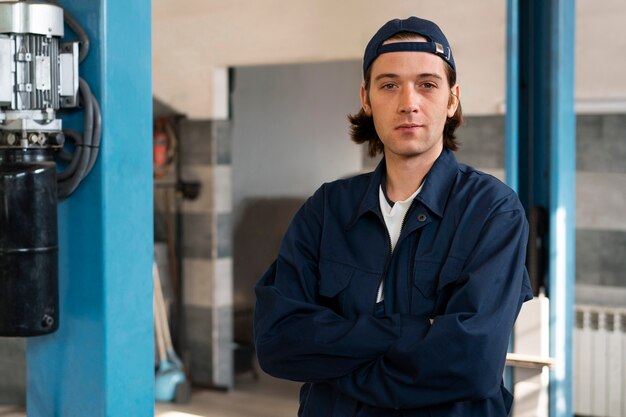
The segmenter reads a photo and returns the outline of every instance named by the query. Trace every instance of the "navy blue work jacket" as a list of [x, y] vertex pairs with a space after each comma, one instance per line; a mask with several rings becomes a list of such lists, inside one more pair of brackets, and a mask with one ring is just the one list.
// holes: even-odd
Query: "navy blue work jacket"
[[[325, 184], [298, 210], [284, 238], [277, 259], [256, 286], [255, 339], [258, 358], [263, 370], [276, 377], [305, 382], [301, 390], [299, 417], [371, 417], [375, 416], [432, 417], [507, 417], [513, 399], [501, 383], [510, 333], [523, 302], [532, 298], [525, 263], [528, 227], [524, 211], [515, 193], [495, 178], [458, 163], [451, 151], [444, 150], [429, 172], [422, 188], [408, 212], [393, 254], [379, 203], [379, 187], [385, 167], [384, 159], [374, 172]], [[384, 309], [375, 303], [381, 278], [385, 280]]]

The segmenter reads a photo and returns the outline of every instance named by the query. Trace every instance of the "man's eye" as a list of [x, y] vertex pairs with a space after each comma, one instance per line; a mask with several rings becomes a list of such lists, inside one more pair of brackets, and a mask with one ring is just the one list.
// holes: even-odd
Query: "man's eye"
[[390, 90], [395, 88], [395, 84], [391, 83], [387, 83], [382, 86], [383, 89]]

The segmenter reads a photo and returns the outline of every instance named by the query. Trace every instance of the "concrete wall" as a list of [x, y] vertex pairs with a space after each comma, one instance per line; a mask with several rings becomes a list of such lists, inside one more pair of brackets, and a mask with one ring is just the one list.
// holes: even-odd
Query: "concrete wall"
[[[626, 221], [623, 214], [626, 203], [626, 114], [617, 114], [577, 115], [577, 148], [576, 221], [576, 284], [626, 287]], [[504, 120], [502, 116], [474, 116], [467, 119], [465, 125], [459, 130], [459, 138], [463, 144], [457, 155], [460, 160], [502, 178], [504, 170]]]
[[359, 109], [360, 64], [356, 61], [323, 64], [258, 66], [237, 68], [234, 77], [234, 90], [232, 98], [233, 142], [233, 202], [236, 212], [245, 199], [260, 197], [308, 197], [323, 183], [361, 170], [361, 147], [349, 140], [347, 114]]
[[[162, 0], [153, 4], [154, 80], [154, 92], [156, 96], [192, 118], [212, 118], [220, 115], [221, 110], [213, 107], [214, 67], [288, 63], [324, 62], [361, 59], [365, 45], [373, 34], [383, 23], [392, 18], [417, 14], [437, 21], [451, 40], [462, 83], [482, 86], [467, 95], [465, 102], [468, 110], [477, 113], [494, 113], [503, 101], [504, 81], [505, 15], [504, 2], [497, 0], [483, 0], [476, 2], [449, 0], [434, 2], [418, 2], [405, 0], [382, 3], [375, 0], [348, 0], [339, 2], [331, 0], [267, 0], [260, 2], [241, 0], [190, 0], [185, 2]], [[467, 19], [468, 16], [480, 16], [480, 19]]]
[[[161, 0], [153, 4], [153, 75], [155, 95], [181, 112], [193, 118], [226, 118], [226, 100], [214, 96], [226, 93], [224, 68], [231, 66], [288, 63], [323, 62], [343, 60], [360, 60], [366, 43], [378, 27], [391, 18], [417, 15], [437, 21], [451, 41], [458, 67], [466, 114], [493, 114], [501, 111], [505, 95], [505, 2], [498, 0], [483, 0], [471, 2], [463, 0], [445, 0], [434, 2], [398, 0], [382, 3], [376, 0], [347, 0], [339, 2], [331, 0], [267, 0], [260, 2], [241, 0], [190, 0], [183, 2], [172, 0]], [[622, 24], [626, 11], [626, 2], [619, 0], [578, 0], [576, 36], [576, 97], [586, 109], [609, 108], [611, 112], [626, 112], [626, 58], [620, 53], [626, 46], [626, 27]]]
[[182, 217], [182, 264], [183, 296], [185, 327], [184, 331], [186, 348], [182, 354], [189, 367], [191, 380], [195, 384], [230, 388], [233, 384], [232, 365], [232, 303], [231, 210], [230, 123], [226, 121], [197, 121], [183, 120], [180, 125], [179, 143], [182, 181], [198, 181], [202, 185], [198, 198], [194, 200], [184, 200], [181, 205]]
[[25, 342], [25, 338], [0, 338], [0, 372], [3, 376], [0, 380], [0, 405], [13, 405], [26, 406], [26, 371]]
[[[349, 140], [347, 114], [359, 109], [360, 63], [356, 60], [344, 62], [237, 67], [233, 75], [232, 113], [232, 151], [234, 240], [233, 244], [234, 296], [236, 314], [241, 314], [254, 305], [253, 286], [275, 258], [282, 237], [295, 211], [322, 183], [355, 173], [361, 170], [362, 147]], [[242, 323], [236, 316], [235, 333], [241, 332]], [[247, 340], [241, 334], [238, 340]]]
[[577, 171], [576, 254], [577, 282], [583, 284], [607, 286], [626, 287], [626, 220], [624, 216], [624, 207], [626, 207], [626, 114], [603, 114], [598, 115], [578, 115], [577, 120]]

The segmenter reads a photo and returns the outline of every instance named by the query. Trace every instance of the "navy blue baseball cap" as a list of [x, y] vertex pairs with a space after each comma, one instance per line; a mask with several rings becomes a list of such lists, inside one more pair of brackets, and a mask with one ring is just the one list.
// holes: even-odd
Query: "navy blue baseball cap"
[[[364, 52], [363, 70], [364, 76], [367, 71], [375, 59], [381, 54], [391, 52], [408, 51], [429, 52], [439, 56], [456, 71], [453, 55], [447, 39], [441, 30], [434, 22], [416, 17], [410, 17], [403, 20], [399, 19], [395, 19], [388, 22], [379, 29], [369, 42]], [[383, 45], [384, 41], [401, 32], [411, 32], [426, 38], [426, 42], [415, 41], [390, 43]]]

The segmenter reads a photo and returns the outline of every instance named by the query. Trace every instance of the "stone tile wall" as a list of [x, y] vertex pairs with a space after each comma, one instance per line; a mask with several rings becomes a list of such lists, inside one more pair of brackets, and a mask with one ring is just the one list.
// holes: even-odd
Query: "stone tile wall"
[[26, 371], [25, 348], [25, 339], [19, 338], [0, 338], [0, 372], [3, 376], [0, 379], [0, 405], [16, 405], [25, 406], [26, 402]]
[[192, 381], [196, 384], [229, 388], [233, 387], [232, 304], [232, 260], [231, 255], [232, 229], [230, 219], [232, 210], [231, 195], [230, 137], [230, 121], [197, 121], [183, 120], [180, 127], [180, 150], [181, 176], [183, 181], [198, 181], [201, 185], [200, 194], [196, 200], [184, 200], [182, 206], [182, 237], [183, 257], [182, 264], [184, 309], [185, 315], [186, 353]]
[[[624, 216], [626, 204], [626, 114], [613, 114], [609, 115], [577, 115], [577, 136], [576, 261], [576, 282], [582, 284], [587, 284], [626, 287], [626, 216]], [[458, 137], [462, 145], [457, 155], [459, 160], [480, 169], [493, 173], [502, 178], [504, 170], [504, 116], [472, 116], [466, 118], [465, 125], [460, 128]]]

